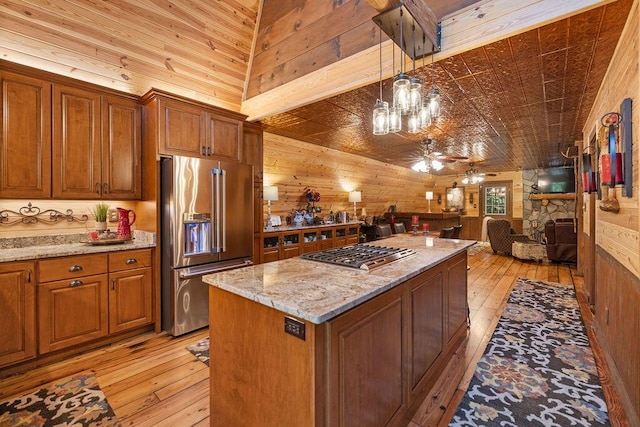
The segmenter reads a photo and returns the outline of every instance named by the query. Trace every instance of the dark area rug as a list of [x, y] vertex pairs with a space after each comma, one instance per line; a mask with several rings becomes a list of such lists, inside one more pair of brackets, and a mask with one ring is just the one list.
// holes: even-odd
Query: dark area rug
[[64, 379], [34, 392], [0, 403], [0, 426], [97, 426], [108, 427], [121, 425], [100, 388], [93, 372], [84, 372], [71, 377]]
[[200, 360], [208, 366], [209, 366], [209, 338], [207, 337], [193, 344], [187, 346], [186, 348]]
[[472, 381], [450, 424], [454, 426], [610, 426], [607, 409], [594, 359], [573, 287], [569, 285], [519, 278], [483, 356], [479, 361]]
[[469, 256], [474, 256], [479, 253], [485, 252], [490, 246], [488, 242], [477, 242], [476, 244], [468, 248], [467, 251]]

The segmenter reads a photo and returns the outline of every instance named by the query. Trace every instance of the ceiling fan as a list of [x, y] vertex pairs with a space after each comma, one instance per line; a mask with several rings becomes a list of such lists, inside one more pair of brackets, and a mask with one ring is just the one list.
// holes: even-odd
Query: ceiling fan
[[432, 150], [431, 146], [433, 142], [431, 137], [421, 141], [421, 152], [422, 160], [412, 166], [413, 170], [420, 172], [430, 173], [431, 169], [438, 171], [442, 169], [445, 163], [452, 163], [458, 160], [466, 160], [469, 158], [465, 156], [455, 156], [443, 155], [442, 153]]
[[494, 173], [481, 173], [476, 169], [474, 169], [474, 163], [469, 163], [470, 169], [465, 172], [465, 176], [462, 180], [462, 184], [475, 184], [479, 183], [483, 181], [485, 176], [498, 176]]

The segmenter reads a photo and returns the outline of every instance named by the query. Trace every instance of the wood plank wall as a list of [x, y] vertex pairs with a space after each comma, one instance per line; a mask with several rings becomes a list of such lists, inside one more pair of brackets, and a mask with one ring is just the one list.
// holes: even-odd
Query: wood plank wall
[[[620, 205], [620, 213], [605, 212], [595, 206], [595, 218], [585, 215], [585, 221], [595, 221], [595, 236], [588, 236], [589, 224], [584, 225], [585, 236], [597, 245], [594, 263], [595, 271], [595, 320], [596, 332], [608, 358], [613, 371], [614, 381], [625, 405], [625, 409], [632, 425], [640, 425], [640, 347], [640, 319], [638, 313], [640, 302], [640, 229], [638, 156], [640, 152], [638, 141], [638, 129], [633, 130], [633, 198], [622, 197], [621, 188], [616, 188], [615, 193]], [[640, 87], [639, 75], [640, 58], [639, 1], [635, 0], [613, 58], [583, 131], [585, 147], [589, 145], [590, 138], [594, 133], [598, 134], [599, 119], [607, 112], [618, 111], [624, 98], [631, 97], [633, 106], [632, 124], [640, 124], [640, 106], [638, 95]], [[599, 204], [598, 200], [584, 197], [585, 211], [589, 213], [589, 203]], [[607, 188], [603, 186], [603, 193], [607, 194]]]
[[[361, 209], [365, 208], [368, 216], [380, 216], [389, 210], [390, 205], [395, 205], [398, 212], [426, 212], [428, 207], [425, 191], [434, 191], [434, 198], [431, 202], [431, 212], [437, 212], [445, 206], [446, 188], [452, 186], [454, 181], [465, 188], [465, 208], [468, 221], [480, 222], [478, 209], [479, 185], [461, 185], [462, 176], [456, 175], [442, 176], [428, 175], [404, 168], [269, 133], [264, 133], [264, 185], [277, 185], [279, 190], [279, 200], [271, 203], [272, 215], [280, 215], [283, 222], [288, 212], [306, 207], [305, 189], [312, 188], [320, 193], [321, 201], [315, 205], [322, 207], [322, 215], [328, 214], [331, 209], [335, 212], [341, 209], [353, 214], [353, 204], [348, 202], [348, 191], [362, 191], [362, 202], [357, 204], [357, 215], [361, 216]], [[518, 219], [521, 226], [523, 212], [522, 199], [523, 195], [522, 172], [514, 171], [499, 174], [495, 177], [488, 178], [486, 182], [494, 181], [512, 181], [513, 195], [513, 217]], [[438, 195], [442, 196], [442, 204], [437, 204]], [[467, 236], [471, 238], [480, 238], [477, 234]], [[472, 193], [474, 204], [468, 199]], [[264, 213], [268, 212], [265, 201]]]

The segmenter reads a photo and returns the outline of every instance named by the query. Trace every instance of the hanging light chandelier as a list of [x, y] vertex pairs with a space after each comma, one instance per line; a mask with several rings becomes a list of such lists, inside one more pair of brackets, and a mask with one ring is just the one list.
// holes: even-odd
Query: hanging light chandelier
[[[435, 17], [427, 6], [404, 2], [399, 5], [373, 18], [374, 22], [386, 33], [401, 50], [412, 59], [413, 69], [411, 77], [406, 71], [403, 58], [400, 59], [400, 70], [393, 78], [393, 97], [390, 103], [384, 102], [382, 94], [382, 45], [381, 32], [379, 45], [380, 53], [380, 96], [375, 105], [373, 113], [373, 134], [378, 135], [402, 131], [402, 116], [407, 115], [407, 126], [406, 130], [410, 133], [417, 133], [426, 129], [432, 122], [435, 112], [439, 114], [439, 95], [434, 87], [433, 54], [440, 51], [440, 24], [435, 24], [435, 29], [427, 26], [436, 22]], [[429, 92], [424, 94], [424, 84], [416, 74], [415, 63], [416, 58], [422, 57], [424, 71], [424, 55], [432, 55], [432, 88]], [[411, 25], [411, 49], [405, 40], [404, 29], [405, 25]], [[417, 47], [415, 41], [416, 34], [422, 38], [422, 45]], [[392, 66], [395, 74], [395, 45], [392, 50], [393, 58]], [[422, 19], [418, 20], [414, 16], [419, 12]], [[428, 31], [424, 31], [423, 23], [428, 27]], [[433, 100], [436, 94], [438, 99]], [[424, 15], [428, 15], [428, 20]]]

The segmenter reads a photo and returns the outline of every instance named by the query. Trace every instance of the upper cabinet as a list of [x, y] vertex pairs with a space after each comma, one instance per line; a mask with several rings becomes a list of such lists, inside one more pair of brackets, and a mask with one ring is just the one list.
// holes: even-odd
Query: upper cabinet
[[51, 84], [42, 80], [8, 72], [0, 72], [2, 103], [0, 107], [1, 130], [0, 137], [0, 198], [49, 198], [51, 194]]
[[159, 91], [153, 90], [143, 97], [143, 102], [148, 112], [145, 122], [148, 135], [157, 135], [159, 155], [180, 155], [193, 157], [214, 158], [240, 162], [242, 158], [243, 140], [243, 124], [244, 116]]
[[54, 126], [53, 149], [53, 197], [65, 199], [139, 199], [141, 195], [141, 130], [140, 110], [135, 100], [106, 95], [78, 88], [54, 85], [53, 92], [53, 122]]
[[0, 159], [0, 198], [110, 199], [127, 200], [141, 199], [141, 108], [135, 96], [122, 94], [14, 64], [6, 64], [11, 71], [1, 71], [2, 89]]

